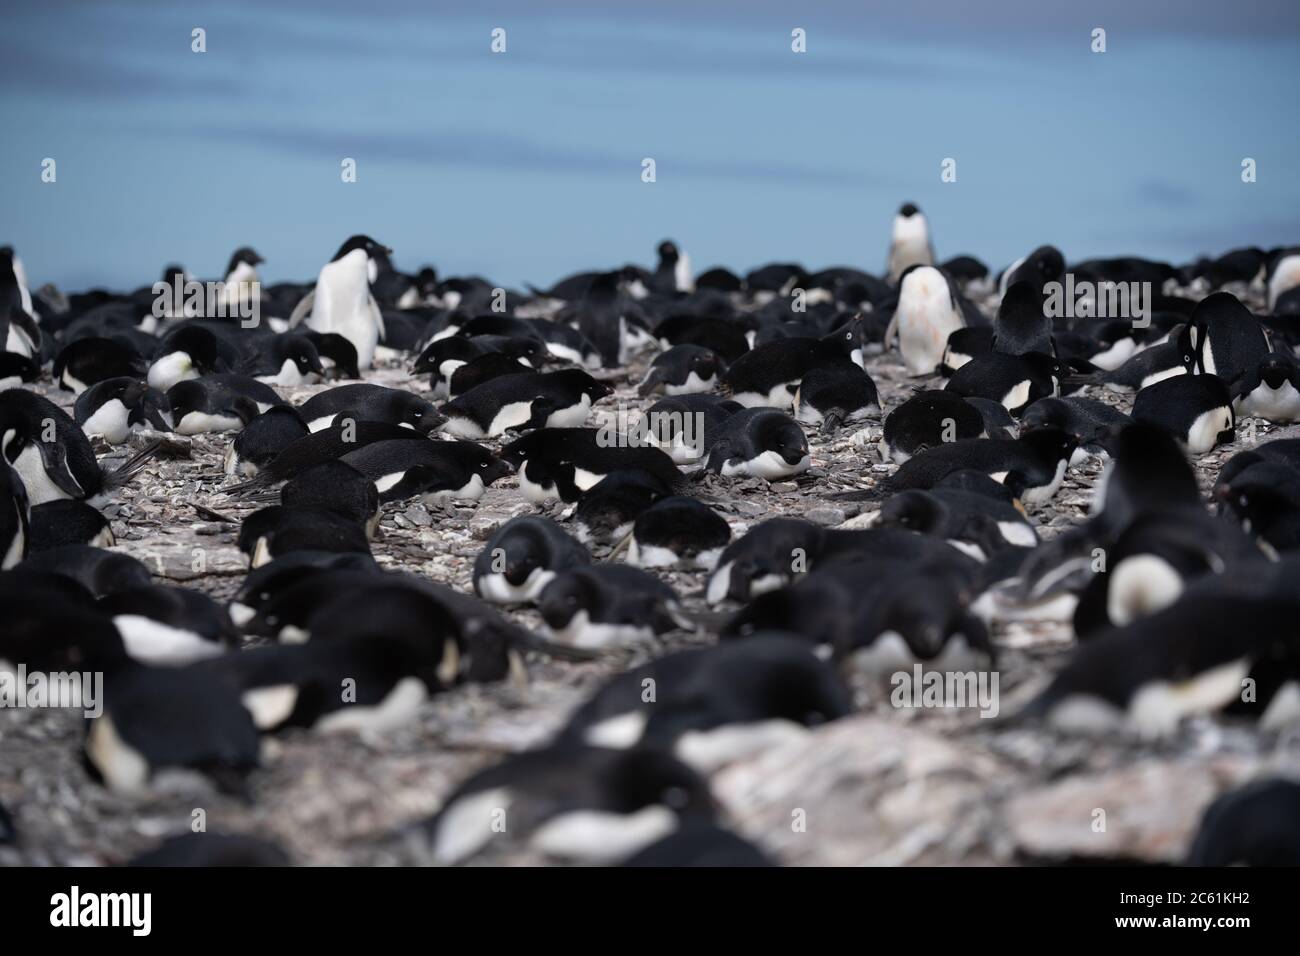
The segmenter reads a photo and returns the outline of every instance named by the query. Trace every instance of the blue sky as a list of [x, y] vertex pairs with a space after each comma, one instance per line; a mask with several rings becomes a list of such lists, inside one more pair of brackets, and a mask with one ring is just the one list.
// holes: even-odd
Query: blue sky
[[[1289, 2], [1099, 2], [924, 0], [908, 4], [494, 2], [470, 4], [323, 0], [30, 4], [7, 10], [0, 45], [0, 241], [15, 244], [34, 283], [128, 287], [153, 282], [166, 262], [179, 261], [201, 278], [217, 276], [234, 247], [250, 243], [266, 257], [266, 279], [310, 279], [346, 236], [362, 230], [394, 247], [400, 268], [433, 263], [441, 273], [478, 273], [505, 284], [546, 283], [575, 270], [652, 261], [654, 244], [671, 236], [690, 252], [696, 269], [722, 264], [740, 271], [773, 260], [882, 269], [892, 211], [909, 198], [927, 210], [941, 257], [972, 252], [996, 268], [1039, 243], [1054, 242], [1070, 257], [1135, 253], [1180, 260], [1238, 245], [1300, 243], [1300, 130], [1294, 105], [1300, 82], [1300, 5]], [[1258, 161], [1258, 182], [1240, 182], [1242, 157]], [[492, 28], [507, 30], [507, 53], [489, 52]], [[1107, 29], [1107, 53], [1089, 51], [1092, 28]], [[807, 30], [807, 54], [789, 50], [793, 27]], [[357, 159], [358, 182], [340, 181], [342, 158]], [[207, 53], [190, 52], [193, 27], [207, 30]], [[57, 160], [57, 183], [39, 180], [44, 157]], [[939, 181], [944, 157], [957, 160], [957, 182]], [[641, 182], [642, 158], [656, 159], [657, 182]]]

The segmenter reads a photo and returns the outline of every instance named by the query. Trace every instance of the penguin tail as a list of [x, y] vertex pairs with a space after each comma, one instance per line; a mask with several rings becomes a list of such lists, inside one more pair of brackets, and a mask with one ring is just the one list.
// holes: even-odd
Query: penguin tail
[[589, 662], [597, 659], [601, 656], [599, 652], [593, 649], [581, 648], [555, 642], [536, 634], [528, 633], [518, 637], [518, 645], [520, 650], [531, 651], [544, 655], [556, 660], [571, 662]]
[[220, 489], [221, 493], [234, 497], [246, 497], [266, 491], [273, 482], [264, 472], [259, 472], [259, 474], [248, 480]]
[[861, 488], [848, 491], [838, 492], [826, 496], [827, 500], [853, 502], [881, 502], [894, 491], [887, 483], [882, 481], [869, 488]]
[[121, 488], [128, 484], [149, 462], [155, 458], [166, 440], [159, 439], [149, 443], [132, 455], [116, 468], [104, 475], [103, 490], [109, 491]]
[[827, 435], [832, 434], [840, 428], [843, 424], [843, 414], [833, 411], [824, 416], [821, 426], [820, 431], [822, 435]]

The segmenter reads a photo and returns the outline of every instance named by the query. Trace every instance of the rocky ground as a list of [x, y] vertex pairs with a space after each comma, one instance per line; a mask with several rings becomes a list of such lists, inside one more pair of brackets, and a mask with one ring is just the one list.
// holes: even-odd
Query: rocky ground
[[[1182, 858], [1204, 806], [1223, 789], [1268, 770], [1300, 775], [1300, 737], [1262, 737], [1250, 727], [1205, 720], [1192, 722], [1173, 740], [1152, 744], [1118, 738], [1072, 739], [1005, 720], [1045, 682], [1070, 646], [1069, 627], [1012, 625], [994, 633], [1000, 646], [1000, 718], [982, 720], [976, 711], [896, 710], [880, 692], [862, 688], [858, 713], [714, 775], [711, 784], [728, 823], [787, 864], [1001, 864], [1072, 859], [1109, 859], [1174, 862]], [[165, 774], [147, 796], [115, 796], [89, 780], [80, 764], [81, 717], [71, 712], [0, 710], [0, 799], [12, 812], [23, 839], [17, 848], [0, 848], [0, 863], [105, 865], [123, 862], [169, 835], [188, 831], [201, 809], [209, 830], [258, 834], [276, 841], [303, 864], [399, 864], [425, 861], [409, 826], [433, 813], [458, 781], [504, 754], [543, 743], [574, 708], [608, 676], [665, 650], [710, 642], [709, 623], [719, 617], [703, 603], [704, 572], [665, 574], [702, 623], [697, 633], [676, 632], [658, 645], [584, 664], [533, 660], [528, 683], [462, 687], [425, 705], [418, 721], [381, 739], [293, 732], [269, 740], [264, 769], [253, 776], [249, 803], [221, 794], [194, 774]], [[236, 523], [221, 523], [195, 505], [237, 521], [252, 509], [221, 493], [226, 435], [177, 439], [179, 457], [154, 462], [108, 509], [120, 550], [146, 560], [159, 577], [224, 598], [234, 591], [247, 567], [235, 544]], [[846, 432], [828, 437], [813, 433], [813, 471], [793, 482], [702, 480], [696, 493], [726, 518], [736, 536], [767, 516], [797, 514], [832, 527], [863, 525], [876, 505], [827, 501], [830, 492], [868, 485], [888, 471], [865, 435]], [[473, 559], [497, 525], [532, 508], [508, 478], [494, 485], [475, 507], [440, 511], [420, 505], [387, 505], [373, 552], [379, 563], [468, 589]], [[1033, 515], [1046, 537], [1079, 520], [1086, 510], [1098, 467], [1075, 469], [1052, 503]], [[917, 383], [889, 355], [868, 362], [887, 412]], [[1206, 489], [1223, 461], [1242, 447], [1243, 439], [1201, 457], [1195, 464]], [[643, 365], [618, 378], [617, 400], [644, 409], [634, 393]], [[369, 376], [369, 380], [421, 389], [394, 364]], [[295, 403], [322, 386], [283, 390]], [[498, 855], [485, 862], [533, 863], [539, 860]], [[69, 409], [71, 395], [42, 388]], [[1257, 441], [1276, 435], [1260, 422]], [[532, 612], [510, 612], [534, 626]]]

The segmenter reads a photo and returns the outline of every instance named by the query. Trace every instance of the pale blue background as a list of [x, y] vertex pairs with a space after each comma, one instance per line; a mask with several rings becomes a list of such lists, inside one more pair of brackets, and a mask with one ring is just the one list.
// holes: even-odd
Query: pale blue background
[[[0, 50], [0, 241], [15, 243], [35, 284], [132, 286], [152, 282], [165, 262], [178, 260], [200, 277], [216, 276], [235, 245], [252, 244], [267, 258], [266, 278], [311, 278], [347, 234], [363, 230], [394, 247], [400, 268], [433, 262], [442, 273], [481, 273], [503, 283], [548, 282], [575, 269], [652, 261], [654, 243], [670, 235], [687, 247], [698, 270], [718, 263], [742, 270], [773, 259], [881, 270], [892, 212], [905, 199], [917, 200], [931, 217], [941, 257], [970, 251], [997, 267], [1042, 241], [1058, 244], [1070, 258], [1135, 252], [1178, 260], [1240, 244], [1300, 243], [1300, 4], [1289, 2], [1076, 2], [936, 0], [903, 3], [501, 2], [458, 6], [423, 2], [172, 2], [6, 4]], [[359, 183], [340, 183], [339, 160], [357, 158]], [[807, 28], [809, 53], [790, 53], [790, 29]], [[489, 53], [490, 29], [508, 30], [508, 53]], [[58, 160], [58, 184], [40, 183], [40, 160]], [[207, 54], [189, 52], [193, 26], [207, 28]], [[1108, 29], [1108, 53], [1089, 52], [1094, 26]], [[1258, 183], [1239, 181], [1243, 156], [1258, 160]], [[643, 156], [657, 159], [658, 183], [639, 181]], [[958, 161], [958, 183], [939, 182], [940, 160]]]

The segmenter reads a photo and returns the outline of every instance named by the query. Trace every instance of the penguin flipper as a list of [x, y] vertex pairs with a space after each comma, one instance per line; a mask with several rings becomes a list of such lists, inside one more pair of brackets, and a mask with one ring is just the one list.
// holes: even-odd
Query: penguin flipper
[[291, 313], [288, 320], [288, 324], [290, 328], [297, 327], [310, 313], [314, 304], [314, 299], [316, 292], [314, 285], [312, 289], [300, 300]]

